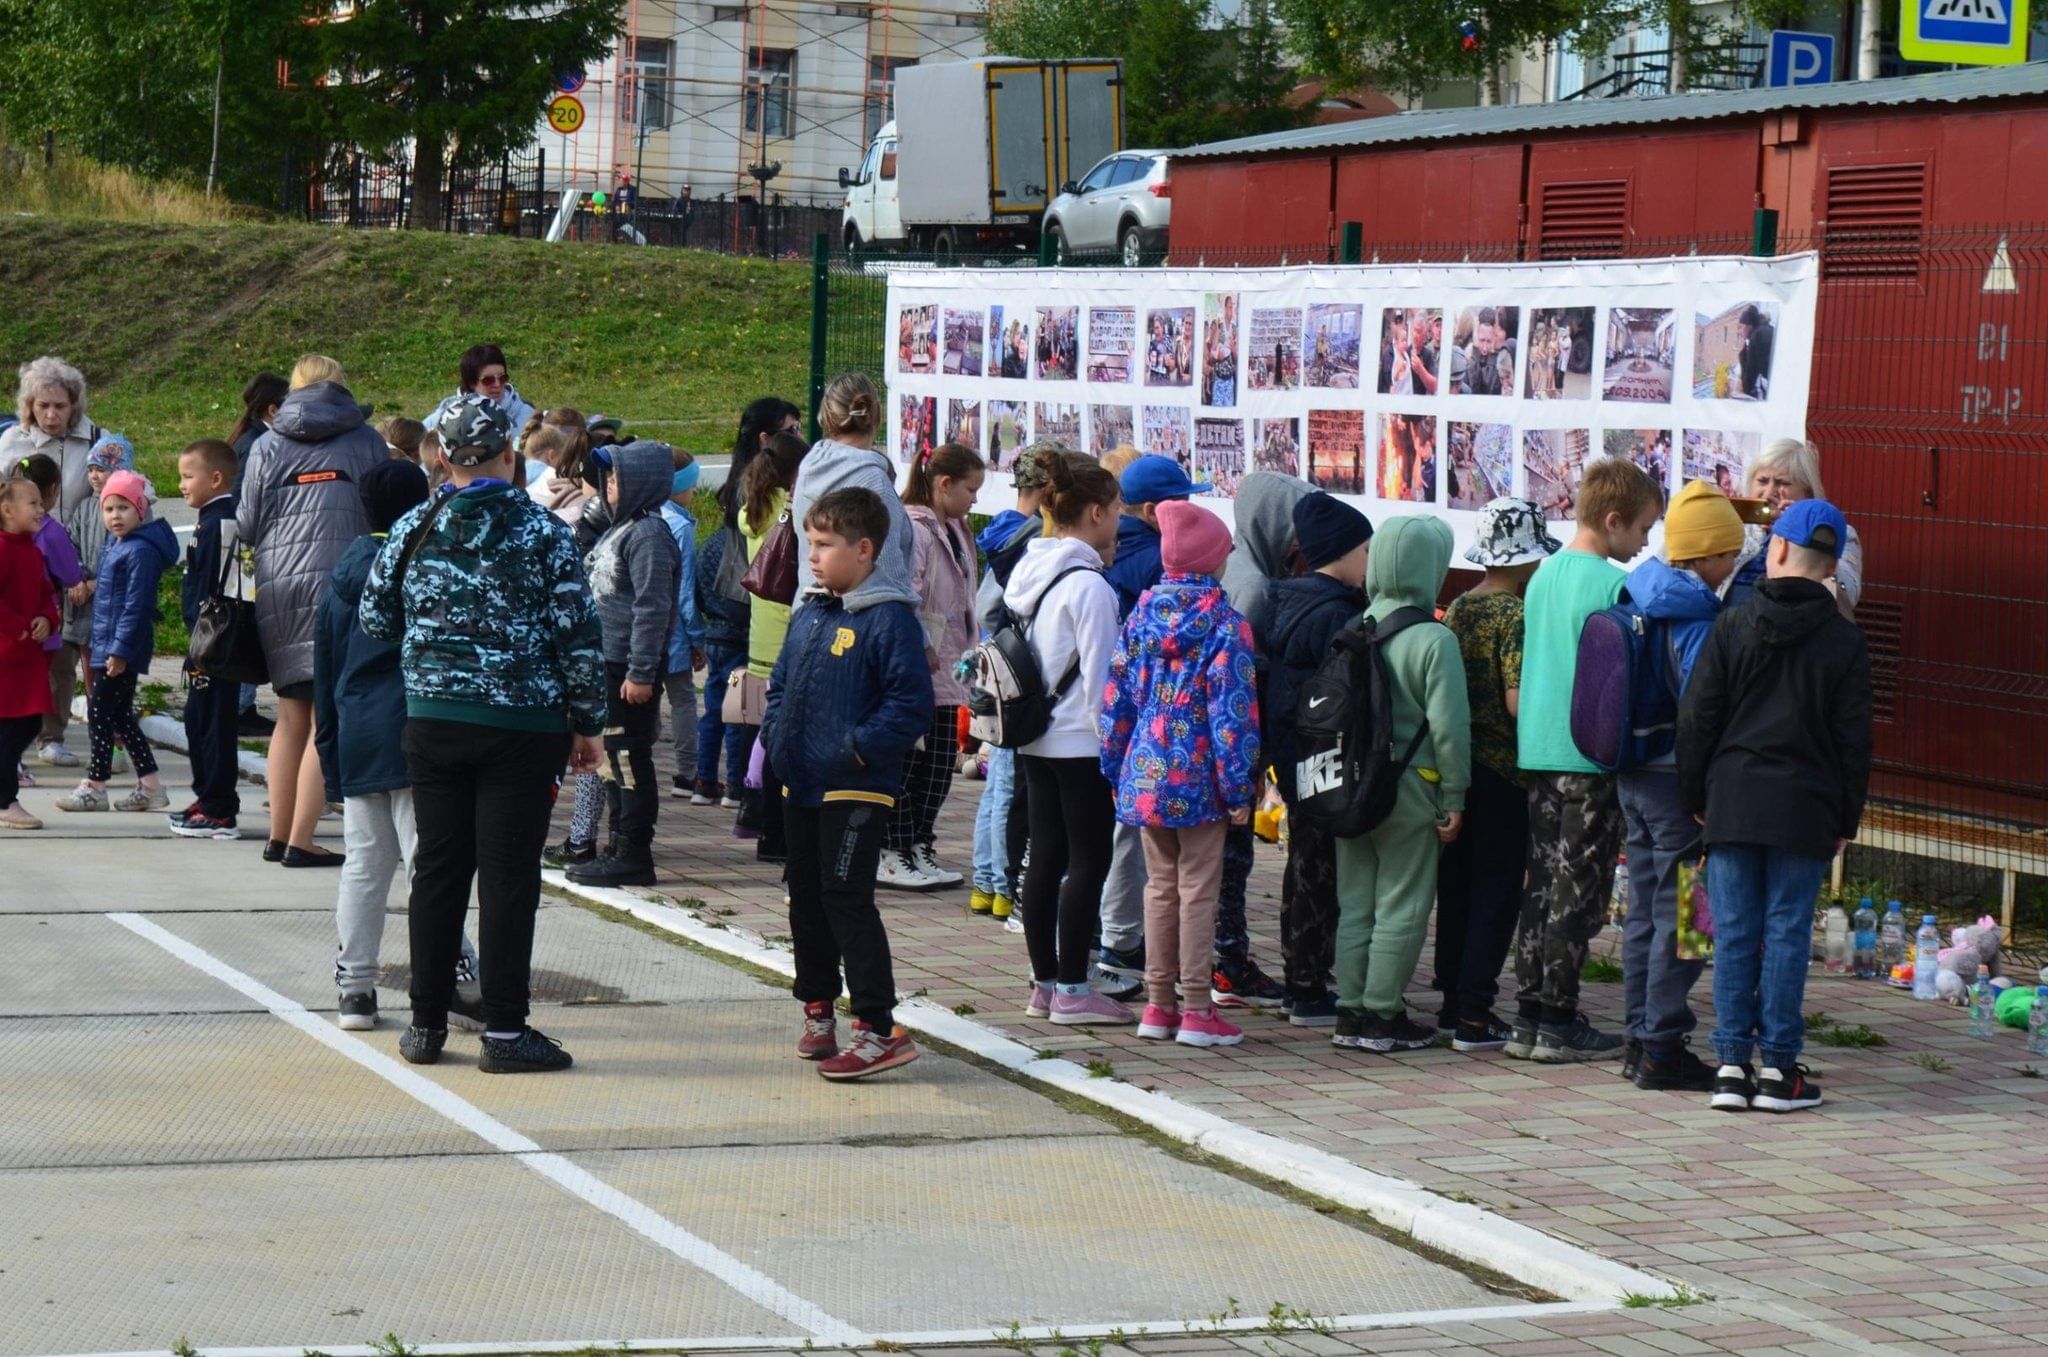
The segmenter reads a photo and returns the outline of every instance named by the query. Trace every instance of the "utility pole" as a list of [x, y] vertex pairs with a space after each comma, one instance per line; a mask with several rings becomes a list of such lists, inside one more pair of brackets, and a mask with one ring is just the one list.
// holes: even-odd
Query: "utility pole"
[[1881, 48], [1883, 13], [1878, 0], [1858, 0], [1858, 29], [1856, 59], [1856, 79], [1861, 80], [1874, 80], [1881, 77]]

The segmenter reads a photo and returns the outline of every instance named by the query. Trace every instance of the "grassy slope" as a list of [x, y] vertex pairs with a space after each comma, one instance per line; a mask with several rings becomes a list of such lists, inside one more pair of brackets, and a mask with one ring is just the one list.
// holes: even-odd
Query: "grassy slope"
[[161, 492], [175, 493], [174, 452], [192, 438], [225, 435], [239, 412], [239, 387], [262, 367], [284, 372], [301, 351], [324, 351], [344, 363], [356, 395], [384, 414], [422, 415], [453, 387], [456, 359], [469, 344], [490, 339], [507, 349], [515, 382], [530, 401], [622, 415], [631, 427], [699, 451], [727, 447], [741, 406], [770, 392], [802, 402], [808, 347], [808, 275], [803, 266], [680, 251], [268, 225], [162, 226], [47, 218], [0, 220], [0, 351], [10, 366], [43, 351], [61, 353], [86, 372], [92, 417], [131, 436]]

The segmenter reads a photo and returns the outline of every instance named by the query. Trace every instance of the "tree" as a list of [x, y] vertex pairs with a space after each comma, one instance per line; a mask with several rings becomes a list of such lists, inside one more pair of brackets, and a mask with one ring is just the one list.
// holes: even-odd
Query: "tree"
[[516, 0], [361, 0], [352, 15], [302, 27], [299, 49], [301, 70], [323, 73], [323, 82], [303, 81], [317, 124], [326, 136], [389, 157], [410, 144], [413, 165], [411, 226], [436, 229], [442, 224], [444, 179], [450, 163], [484, 164], [534, 141], [557, 73], [595, 62], [611, 49], [622, 29], [622, 7], [614, 0], [554, 0], [545, 7]]
[[1242, 0], [1237, 35], [1237, 70], [1231, 101], [1236, 132], [1240, 135], [1255, 135], [1302, 125], [1311, 111], [1289, 105], [1285, 99], [1296, 83], [1295, 72], [1286, 64], [1285, 34], [1279, 22], [1276, 0]]
[[[1575, 45], [1603, 49], [1624, 27], [1636, 8], [1619, 0], [1376, 0], [1277, 0], [1280, 15], [1288, 27], [1291, 45], [1310, 69], [1340, 86], [1374, 85], [1411, 95], [1460, 77], [1485, 82], [1508, 54], [1574, 34]], [[1471, 23], [1476, 41], [1468, 46], [1461, 25]]]

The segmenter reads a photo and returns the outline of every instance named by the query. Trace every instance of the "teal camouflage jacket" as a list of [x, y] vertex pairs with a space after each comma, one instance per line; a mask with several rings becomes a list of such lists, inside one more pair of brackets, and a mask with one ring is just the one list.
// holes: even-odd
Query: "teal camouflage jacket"
[[402, 600], [391, 579], [415, 526], [442, 501], [440, 496], [408, 512], [394, 524], [364, 587], [360, 611], [363, 630], [374, 638], [399, 642], [409, 716], [525, 730], [599, 735], [605, 723], [607, 695], [599, 624], [578, 552], [565, 524], [515, 486], [497, 485], [460, 491], [435, 520], [405, 574]]

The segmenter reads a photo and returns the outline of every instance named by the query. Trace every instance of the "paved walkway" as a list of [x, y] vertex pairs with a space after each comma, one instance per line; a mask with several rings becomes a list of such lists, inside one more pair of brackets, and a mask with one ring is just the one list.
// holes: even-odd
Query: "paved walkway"
[[[1692, 1306], [1359, 1336], [1368, 1350], [1477, 1348], [1495, 1352], [1744, 1352], [1974, 1351], [2048, 1338], [2048, 1083], [2036, 1077], [2018, 1031], [1973, 1041], [1960, 1011], [1816, 970], [1805, 1007], [1840, 1029], [1867, 1027], [1888, 1043], [1874, 1048], [1812, 1046], [1805, 1056], [1829, 1094], [1824, 1110], [1785, 1117], [1712, 1113], [1699, 1095], [1643, 1093], [1615, 1077], [1618, 1066], [1547, 1067], [1438, 1049], [1397, 1058], [1342, 1051], [1274, 1016], [1251, 1016], [1244, 1045], [1221, 1053], [1138, 1042], [1129, 1030], [1065, 1029], [1022, 1017], [1023, 939], [967, 914], [964, 892], [883, 895], [901, 985], [1043, 1050], [1110, 1065], [1115, 1077], [1458, 1198], [1684, 1284], [1704, 1299]], [[711, 922], [781, 941], [787, 933], [778, 875], [729, 834], [731, 813], [665, 801], [657, 851], [664, 893]], [[1277, 971], [1278, 850], [1262, 847], [1251, 890], [1255, 953]], [[941, 821], [941, 858], [964, 870], [979, 782], [960, 781]], [[1602, 1025], [1619, 1026], [1620, 985], [1589, 982], [1586, 1007]], [[1711, 1028], [1710, 984], [1701, 985], [1702, 1035]], [[1410, 1001], [1421, 1014], [1434, 1013], [1434, 993], [1416, 992]]]

